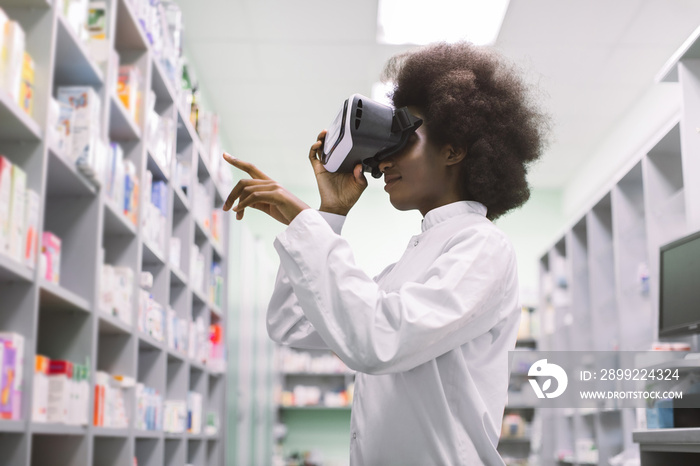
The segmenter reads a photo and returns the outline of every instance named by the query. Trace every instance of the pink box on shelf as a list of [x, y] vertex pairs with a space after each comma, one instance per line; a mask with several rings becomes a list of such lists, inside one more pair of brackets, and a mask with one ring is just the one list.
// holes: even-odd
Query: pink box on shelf
[[61, 240], [59, 237], [50, 232], [44, 232], [42, 236], [42, 260], [45, 261], [45, 273], [44, 278], [47, 280], [58, 284], [60, 279]]

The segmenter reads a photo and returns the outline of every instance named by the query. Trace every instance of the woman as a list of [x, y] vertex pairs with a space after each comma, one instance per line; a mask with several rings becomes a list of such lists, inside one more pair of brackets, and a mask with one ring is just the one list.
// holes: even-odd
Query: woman
[[397, 108], [405, 106], [424, 122], [403, 150], [380, 163], [391, 205], [400, 210], [418, 209], [423, 216], [422, 233], [412, 238], [403, 257], [373, 280], [355, 265], [350, 247], [339, 234], [345, 217], [368, 184], [359, 164], [352, 173], [328, 173], [318, 158], [326, 132], [322, 132], [309, 154], [321, 195], [321, 206], [316, 212], [253, 166], [225, 154], [226, 161], [253, 177], [236, 184], [223, 209], [233, 209], [241, 220], [246, 207], [258, 208], [289, 226], [274, 242], [282, 263], [268, 311], [268, 332], [275, 341], [299, 348], [330, 348], [351, 368], [357, 370], [351, 427], [351, 465], [504, 465], [497, 448], [508, 384], [508, 351], [514, 348], [520, 312], [515, 254], [509, 239], [490, 221], [523, 204], [529, 197], [526, 166], [542, 154], [546, 120], [528, 100], [527, 90], [515, 72], [490, 50], [463, 43], [454, 45], [436, 44], [391, 59], [384, 76], [395, 84], [393, 103]]

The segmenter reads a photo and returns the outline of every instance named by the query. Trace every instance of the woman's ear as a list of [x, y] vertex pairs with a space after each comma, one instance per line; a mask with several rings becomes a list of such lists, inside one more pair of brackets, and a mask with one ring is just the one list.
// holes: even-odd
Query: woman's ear
[[446, 165], [450, 166], [458, 164], [462, 162], [466, 156], [466, 149], [462, 148], [456, 148], [449, 144], [444, 147], [443, 152], [445, 159]]

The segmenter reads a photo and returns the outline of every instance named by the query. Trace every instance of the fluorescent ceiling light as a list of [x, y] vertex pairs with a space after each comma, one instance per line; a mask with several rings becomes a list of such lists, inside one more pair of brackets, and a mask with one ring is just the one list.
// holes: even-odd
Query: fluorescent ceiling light
[[425, 44], [438, 41], [456, 42], [463, 39], [478, 45], [486, 45], [494, 43], [499, 32], [510, 0], [379, 0], [378, 11], [377, 42], [388, 44]]

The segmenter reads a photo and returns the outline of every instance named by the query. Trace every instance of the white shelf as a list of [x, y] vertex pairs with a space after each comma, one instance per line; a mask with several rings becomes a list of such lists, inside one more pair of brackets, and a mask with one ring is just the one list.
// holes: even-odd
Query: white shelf
[[672, 429], [660, 429], [638, 430], [633, 432], [633, 442], [642, 444], [665, 445], [692, 444], [696, 445], [700, 451], [700, 428], [674, 428]]
[[34, 271], [30, 269], [25, 265], [16, 261], [4, 254], [0, 253], [0, 281], [20, 281], [29, 282], [33, 281]]
[[180, 269], [176, 267], [171, 265], [170, 271], [171, 273], [171, 284], [175, 286], [186, 286], [188, 282], [187, 278], [184, 274]]
[[80, 310], [86, 312], [91, 312], [91, 307], [89, 302], [85, 299], [55, 283], [39, 278], [41, 307], [52, 311], [71, 310]]
[[164, 434], [163, 431], [148, 430], [138, 429], [134, 429], [134, 435], [138, 440], [138, 438], [147, 439], [156, 439], [163, 438]]
[[93, 425], [92, 429], [95, 436], [100, 437], [127, 437], [130, 435], [130, 431], [128, 429], [122, 428], [98, 427], [94, 426]]
[[0, 140], [35, 141], [41, 140], [42, 134], [41, 130], [38, 124], [25, 112], [18, 105], [6, 91], [0, 89], [0, 121], [2, 121], [2, 125], [0, 125]]
[[351, 411], [351, 406], [332, 407], [324, 406], [280, 406], [279, 409], [283, 411], [295, 412], [302, 411], [335, 412], [347, 412]]
[[117, 17], [120, 19], [117, 22], [116, 41], [117, 49], [130, 50], [146, 50], [149, 46], [148, 40], [139, 22], [131, 4], [126, 0], [118, 0], [117, 5]]
[[3, 0], [2, 3], [3, 7], [20, 7], [41, 8], [46, 9], [51, 8], [52, 4], [52, 0]]
[[105, 199], [104, 206], [105, 204], [104, 230], [106, 234], [118, 235], [135, 236], [136, 234], [136, 226], [115, 206], [113, 201], [109, 199]]
[[[39, 272], [0, 254], [0, 325], [0, 330], [22, 333], [28, 346], [25, 353], [32, 358], [36, 353], [81, 364], [88, 360], [92, 376], [98, 370], [126, 375], [158, 391], [166, 399], [184, 399], [191, 388], [203, 395], [203, 412], [220, 412], [221, 438], [225, 438], [227, 422], [227, 377], [166, 348], [166, 344], [138, 331], [135, 308], [129, 324], [99, 308], [98, 290], [103, 262], [133, 270], [136, 284], [143, 269], [154, 273], [153, 296], [162, 305], [171, 305], [183, 317], [191, 314], [204, 292], [192, 299], [188, 276], [169, 266], [166, 254], [168, 242], [173, 235], [181, 238], [185, 264], [196, 230], [189, 200], [183, 191], [169, 183], [173, 168], [161, 166], [149, 154], [143, 129], [114, 93], [112, 78], [117, 72], [112, 63], [96, 64], [90, 57], [89, 50], [58, 10], [57, 0], [0, 0], [10, 17], [19, 21], [25, 29], [27, 45], [36, 63], [35, 121], [5, 92], [0, 90], [0, 136], [6, 156], [26, 169], [28, 184], [41, 198], [39, 237], [50, 230], [62, 240], [61, 283], [57, 285], [39, 276]], [[31, 395], [23, 402], [22, 421], [0, 421], [0, 451], [11, 445], [10, 466], [62, 464], [131, 464], [135, 459], [147, 466], [194, 463], [204, 466], [222, 466], [227, 463], [225, 442], [202, 445], [205, 435], [170, 434], [127, 428], [115, 428], [30, 422], [33, 380], [33, 360], [25, 362], [25, 395]], [[142, 201], [133, 221], [124, 214], [124, 202], [108, 199], [103, 186], [93, 183], [63, 154], [46, 140], [49, 99], [62, 86], [92, 86], [102, 100], [98, 124], [100, 140], [123, 141], [124, 159], [134, 164], [136, 178], [142, 182], [149, 168], [158, 180], [166, 181], [169, 201], [163, 250], [158, 250], [144, 238]], [[152, 88], [164, 113], [169, 107], [174, 118], [178, 103], [175, 85], [168, 81], [129, 0], [107, 2], [111, 48], [120, 54], [123, 63], [133, 63], [141, 69], [144, 80], [139, 90], [143, 96]], [[182, 182], [192, 186], [197, 178], [194, 153], [200, 138], [192, 132], [192, 147], [171, 140], [183, 157], [192, 154], [193, 169]], [[226, 316], [209, 305], [194, 309], [207, 322], [218, 321], [228, 333]], [[218, 254], [226, 262], [224, 247], [203, 249], [207, 264]], [[134, 408], [133, 390], [127, 393], [128, 408]], [[189, 138], [191, 127], [185, 127], [178, 134]], [[94, 405], [90, 404], [88, 418], [92, 422]], [[134, 293], [131, 304], [137, 307], [138, 297]]]
[[157, 59], [152, 61], [153, 65], [153, 81], [152, 86], [157, 98], [165, 100], [169, 102], [176, 103], [178, 99], [170, 81], [168, 80], [161, 64]]
[[676, 359], [678, 360], [667, 361], [663, 363], [653, 365], [645, 368], [651, 370], [673, 370], [677, 369], [681, 372], [689, 372], [696, 371], [700, 370], [700, 359]]
[[84, 44], [80, 41], [63, 16], [59, 14], [58, 19], [56, 54], [55, 79], [56, 83], [60, 85], [82, 85], [101, 86], [104, 81], [103, 71], [91, 60]]
[[162, 181], [168, 182], [169, 178], [169, 170], [161, 166], [160, 164], [153, 156], [152, 150], [149, 147], [148, 152], [147, 168], [153, 175], [153, 181], [161, 180]]
[[148, 349], [162, 351], [164, 348], [164, 342], [160, 342], [151, 336], [145, 333], [138, 331], [139, 347], [143, 349]]
[[21, 433], [26, 430], [27, 422], [20, 420], [0, 420], [0, 434], [5, 433]]
[[111, 140], [118, 141], [131, 141], [140, 139], [141, 135], [141, 131], [129, 112], [124, 106], [123, 102], [116, 96], [110, 95], [110, 128], [109, 132]]
[[132, 334], [132, 325], [127, 323], [116, 317], [101, 311], [99, 311], [99, 324], [98, 326], [100, 333], [107, 334]]
[[51, 188], [52, 194], [63, 196], [96, 196], [97, 188], [80, 173], [74, 164], [69, 161], [61, 154], [59, 150], [53, 147], [49, 147], [49, 169], [48, 167], [49, 178], [48, 182]]
[[181, 211], [190, 211], [190, 206], [189, 201], [187, 197], [180, 187], [172, 187], [175, 194], [174, 199], [175, 205], [174, 207], [176, 212]]
[[143, 263], [149, 265], [164, 265], [165, 261], [163, 257], [161, 252], [153, 245], [148, 241], [143, 241]]
[[43, 435], [56, 435], [79, 436], [83, 436], [87, 434], [87, 427], [83, 426], [74, 426], [65, 424], [47, 423], [42, 423], [32, 422], [30, 429], [32, 433]]

